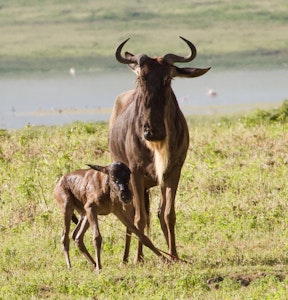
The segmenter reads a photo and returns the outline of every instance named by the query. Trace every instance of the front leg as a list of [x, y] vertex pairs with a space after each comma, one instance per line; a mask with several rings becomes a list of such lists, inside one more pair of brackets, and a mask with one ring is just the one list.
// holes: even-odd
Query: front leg
[[84, 216], [83, 218], [82, 216], [77, 226], [73, 232], [72, 237], [75, 243], [78, 248], [92, 265], [95, 267], [96, 264], [94, 260], [88, 251], [84, 243], [84, 236], [89, 227], [89, 223], [87, 219], [87, 216]]
[[129, 254], [130, 250], [131, 238], [132, 234], [131, 230], [126, 227], [126, 229], [125, 244], [124, 251], [123, 260], [122, 260], [124, 264], [128, 263]]
[[176, 247], [175, 228], [176, 221], [175, 206], [175, 200], [180, 174], [180, 172], [174, 172], [173, 176], [168, 179], [161, 188], [161, 201], [159, 206], [158, 215], [160, 221], [161, 227], [165, 237], [171, 258], [172, 260], [178, 260], [179, 258]]
[[[144, 234], [144, 230], [147, 224], [148, 217], [145, 209], [144, 184], [143, 174], [137, 171], [132, 172], [131, 180], [133, 192], [134, 197], [133, 200], [135, 211], [134, 223], [136, 227], [140, 232], [140, 233]], [[138, 244], [138, 250], [135, 259], [135, 263], [144, 261], [143, 248], [143, 244], [139, 239]]]
[[127, 214], [125, 210], [123, 210], [123, 206], [120, 204], [115, 206], [115, 208], [113, 212], [122, 223], [126, 226], [127, 230], [127, 233], [129, 230], [130, 234], [132, 232], [138, 237], [139, 241], [147, 247], [151, 249], [157, 256], [161, 257], [163, 261], [167, 261], [166, 257], [161, 254], [160, 250], [156, 248], [150, 239], [144, 234], [139, 231], [133, 223], [133, 218], [131, 218], [131, 215]]
[[[129, 219], [132, 224], [134, 223], [134, 217], [135, 213], [134, 208], [132, 203], [127, 204], [123, 205], [122, 203], [118, 202], [115, 205], [115, 209], [114, 213], [121, 221], [121, 217], [124, 213], [125, 217], [125, 218]], [[122, 223], [126, 226], [125, 245], [123, 259], [123, 263], [128, 263], [128, 261], [130, 250], [131, 239], [132, 235], [132, 231], [127, 227], [125, 223]], [[118, 211], [121, 215], [118, 216]]]
[[93, 244], [95, 251], [95, 260], [96, 264], [95, 267], [95, 271], [99, 271], [102, 267], [101, 262], [101, 258], [100, 256], [101, 252], [102, 238], [99, 229], [97, 213], [97, 208], [94, 202], [92, 203], [87, 202], [85, 206], [86, 213], [87, 217], [88, 220], [93, 233]]

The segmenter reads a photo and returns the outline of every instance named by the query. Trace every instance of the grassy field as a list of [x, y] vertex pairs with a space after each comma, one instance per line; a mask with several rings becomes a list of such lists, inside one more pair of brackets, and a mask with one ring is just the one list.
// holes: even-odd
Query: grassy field
[[[287, 265], [288, 261], [288, 206], [287, 202], [288, 148], [288, 105], [285, 101], [282, 106], [272, 111], [258, 111], [246, 117], [212, 118], [192, 117], [188, 119], [191, 140], [188, 154], [183, 170], [176, 203], [177, 219], [176, 233], [178, 249], [182, 262], [169, 265], [163, 264], [146, 248], [144, 265], [133, 265], [133, 259], [136, 249], [136, 239], [133, 238], [130, 262], [121, 266], [125, 229], [113, 216], [100, 217], [100, 227], [103, 238], [103, 270], [97, 276], [71, 242], [72, 270], [67, 270], [60, 242], [62, 227], [62, 218], [52, 194], [54, 186], [62, 174], [84, 167], [86, 163], [108, 164], [110, 160], [107, 144], [108, 123], [86, 123], [76, 122], [66, 126], [52, 127], [34, 127], [29, 125], [19, 130], [0, 130], [0, 299], [209, 299], [288, 299]], [[37, 0], [0, 1], [0, 76], [15, 74], [22, 76], [36, 72], [66, 72], [71, 67], [84, 71], [119, 68], [114, 56], [115, 47], [124, 39], [132, 37], [127, 46], [130, 52], [160, 55], [170, 52], [186, 54], [188, 49], [177, 36], [181, 35], [196, 43], [198, 55], [193, 65], [201, 67], [226, 68], [286, 68], [288, 59], [287, 18], [288, 3], [284, 0], [224, 1], [147, 1]], [[156, 214], [159, 197], [158, 188], [151, 190], [151, 238], [160, 249], [167, 250]], [[86, 237], [87, 247], [93, 252], [90, 230]]]
[[145, 52], [151, 55], [161, 55], [171, 52], [186, 54], [187, 48], [177, 36], [181, 35], [193, 41], [198, 49], [198, 56], [194, 64], [201, 66], [211, 65], [215, 68], [253, 68], [257, 67], [276, 68], [287, 67], [288, 53], [287, 27], [288, 23], [287, 11], [288, 7], [287, 0], [256, 0], [252, 2], [250, 0], [234, 1], [227, 0], [219, 1], [200, 1], [196, 0], [166, 1], [123, 1], [63, 0], [57, 1], [27, 0], [13, 0], [9, 1], [0, 1], [0, 33], [1, 37], [0, 60], [0, 75], [10, 73], [31, 72], [66, 71], [72, 66], [80, 70], [92, 70], [104, 68], [118, 68], [119, 64], [114, 60], [114, 50], [119, 43], [128, 37], [132, 38], [127, 46], [131, 52]]
[[[145, 249], [146, 261], [143, 265], [133, 265], [137, 239], [133, 238], [131, 261], [126, 266], [120, 265], [124, 243], [125, 228], [112, 216], [100, 217], [100, 226], [103, 237], [103, 271], [97, 276], [72, 243], [71, 248], [72, 270], [67, 270], [60, 243], [62, 224], [61, 216], [52, 194], [53, 187], [61, 175], [72, 170], [85, 167], [86, 163], [107, 164], [110, 160], [107, 145], [107, 123], [75, 123], [61, 127], [27, 127], [20, 130], [0, 131], [0, 240], [0, 299], [181, 299], [288, 299], [287, 265], [288, 261], [288, 206], [287, 202], [288, 150], [288, 105], [285, 101], [281, 107], [272, 111], [258, 111], [246, 117], [212, 119], [188, 119], [191, 139], [189, 151], [183, 170], [176, 203], [177, 219], [176, 231], [179, 254], [183, 261], [172, 265], [164, 265], [149, 250]], [[151, 220], [151, 238], [160, 249], [167, 250], [156, 215], [156, 210], [159, 199], [159, 191], [155, 187], [152, 191]], [[91, 234], [89, 230], [86, 239], [87, 244], [92, 252]]]

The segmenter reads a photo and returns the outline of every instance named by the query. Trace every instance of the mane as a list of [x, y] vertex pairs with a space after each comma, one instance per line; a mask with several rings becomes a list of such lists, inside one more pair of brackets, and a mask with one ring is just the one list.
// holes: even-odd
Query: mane
[[163, 181], [163, 176], [167, 168], [169, 161], [169, 151], [167, 139], [163, 140], [165, 141], [158, 142], [154, 142], [146, 141], [146, 144], [149, 149], [153, 152], [154, 157], [154, 161], [156, 176], [158, 180], [159, 185], [161, 185]]
[[[147, 141], [146, 139], [146, 146], [153, 152], [154, 164], [155, 168], [156, 176], [158, 180], [158, 184], [161, 185], [163, 182], [163, 177], [169, 163], [170, 156], [169, 153], [169, 135], [167, 135], [165, 139], [162, 141], [155, 142]], [[165, 118], [165, 125], [167, 129], [167, 121]]]

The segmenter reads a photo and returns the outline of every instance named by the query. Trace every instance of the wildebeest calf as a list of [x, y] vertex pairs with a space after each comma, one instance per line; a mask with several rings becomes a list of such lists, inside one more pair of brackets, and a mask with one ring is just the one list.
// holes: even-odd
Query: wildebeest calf
[[[59, 181], [55, 187], [54, 192], [55, 197], [64, 217], [64, 228], [62, 238], [62, 244], [65, 256], [67, 267], [71, 268], [71, 263], [69, 255], [69, 233], [71, 221], [74, 215], [74, 210], [78, 211], [81, 217], [72, 235], [72, 237], [79, 249], [93, 266], [97, 270], [102, 269], [100, 257], [102, 238], [99, 229], [97, 215], [106, 215], [110, 213], [115, 214], [122, 223], [127, 227], [127, 231], [135, 233], [141, 242], [152, 250], [157, 255], [164, 259], [166, 259], [152, 243], [149, 238], [138, 230], [134, 225], [134, 209], [132, 205], [132, 194], [129, 188], [130, 172], [129, 168], [124, 164], [119, 162], [115, 162], [107, 166], [89, 165], [91, 169], [83, 169], [64, 175]], [[84, 235], [90, 225], [93, 232], [93, 243], [95, 250], [95, 261], [90, 255], [83, 241]], [[125, 251], [123, 260], [126, 261], [128, 257], [130, 242], [130, 236], [126, 235]]]

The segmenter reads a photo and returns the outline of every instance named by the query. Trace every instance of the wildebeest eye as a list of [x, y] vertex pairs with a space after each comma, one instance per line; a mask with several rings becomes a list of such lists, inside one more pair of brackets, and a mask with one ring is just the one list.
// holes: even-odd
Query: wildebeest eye
[[115, 176], [111, 176], [112, 181], [117, 184], [118, 182], [119, 184], [119, 178]]
[[167, 77], [166, 76], [163, 80], [163, 84], [166, 85], [170, 84], [172, 79], [173, 78]]
[[120, 182], [119, 178], [114, 178], [116, 177], [112, 178], [113, 182], [117, 184], [121, 183]]

